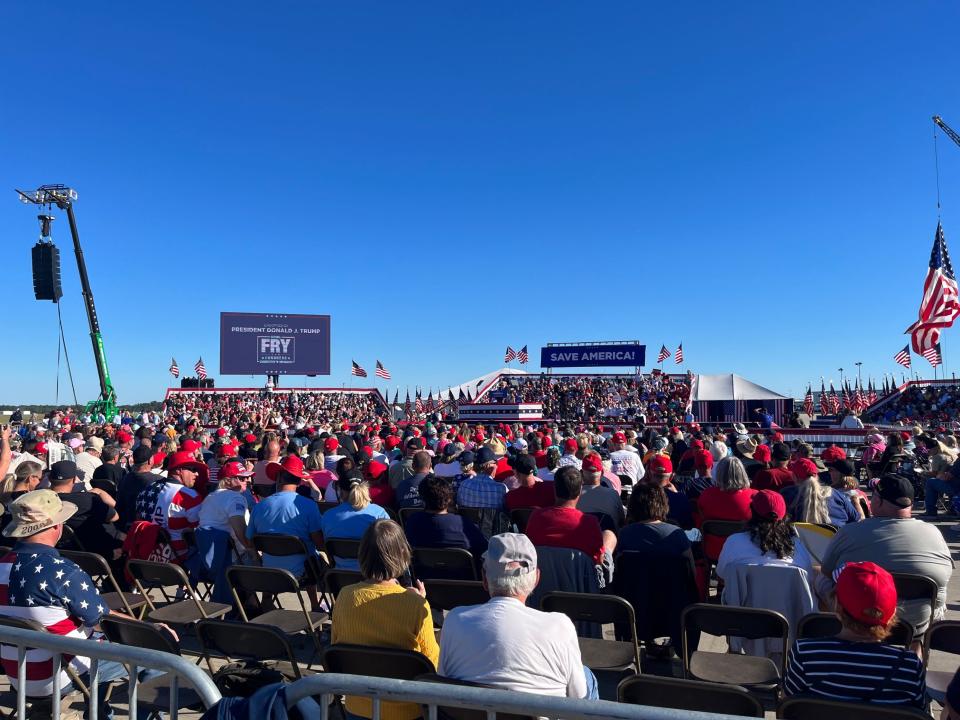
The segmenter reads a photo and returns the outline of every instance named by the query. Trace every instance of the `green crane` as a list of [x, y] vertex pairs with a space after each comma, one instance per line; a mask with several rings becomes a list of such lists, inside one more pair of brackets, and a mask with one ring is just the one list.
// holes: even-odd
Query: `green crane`
[[100, 396], [95, 400], [88, 402], [84, 409], [87, 413], [95, 415], [102, 413], [109, 421], [117, 414], [116, 393], [109, 374], [104, 345], [82, 249], [80, 243], [73, 206], [78, 197], [76, 191], [64, 185], [43, 185], [33, 191], [16, 190], [22, 202], [29, 204], [50, 207], [55, 206], [66, 212], [71, 232], [88, 322], [100, 387]]

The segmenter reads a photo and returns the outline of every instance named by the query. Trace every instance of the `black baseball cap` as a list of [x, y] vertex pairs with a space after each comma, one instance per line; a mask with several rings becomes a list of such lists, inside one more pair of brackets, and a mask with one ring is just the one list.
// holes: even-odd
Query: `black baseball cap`
[[845, 477], [854, 475], [855, 471], [855, 467], [853, 463], [846, 459], [839, 459], [827, 464], [827, 467], [835, 470]]
[[790, 459], [791, 454], [789, 446], [781, 442], [777, 442], [772, 445], [771, 450], [771, 456], [774, 461], [784, 461]]
[[914, 489], [911, 483], [907, 478], [897, 474], [891, 473], [887, 473], [882, 476], [875, 486], [875, 490], [880, 497], [885, 501], [889, 502], [902, 508], [907, 508], [912, 506], [915, 498]]
[[79, 474], [78, 466], [72, 461], [63, 460], [52, 464], [49, 471], [49, 478], [51, 483], [55, 484], [73, 478], [77, 478]]
[[536, 473], [537, 469], [535, 460], [530, 454], [522, 454], [513, 458], [511, 465], [516, 472], [522, 475], [528, 475]]

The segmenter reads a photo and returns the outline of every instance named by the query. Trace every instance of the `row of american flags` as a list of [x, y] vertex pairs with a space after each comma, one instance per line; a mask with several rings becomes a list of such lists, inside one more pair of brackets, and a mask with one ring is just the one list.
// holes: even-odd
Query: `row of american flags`
[[[837, 414], [841, 408], [859, 413], [878, 401], [880, 396], [875, 388], [872, 380], [868, 380], [867, 389], [863, 388], [859, 380], [855, 383], [855, 387], [851, 389], [848, 382], [844, 382], [841, 388], [842, 392], [838, 393], [831, 380], [829, 392], [826, 389], [822, 379], [819, 402], [821, 415]], [[812, 386], [808, 385], [803, 404], [804, 411], [808, 416], [813, 416], [815, 407]], [[893, 390], [893, 386], [888, 386], [886, 377], [884, 378], [883, 391], [884, 396]]]

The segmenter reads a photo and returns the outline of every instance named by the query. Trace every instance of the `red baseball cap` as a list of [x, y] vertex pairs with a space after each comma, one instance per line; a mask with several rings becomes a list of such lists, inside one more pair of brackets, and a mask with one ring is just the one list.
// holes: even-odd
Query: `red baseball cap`
[[400, 438], [395, 435], [388, 435], [384, 441], [384, 443], [387, 449], [393, 449], [397, 447], [400, 442]]
[[771, 458], [771, 452], [769, 446], [761, 444], [757, 446], [754, 452], [753, 457], [754, 460], [762, 463], [769, 462]]
[[694, 440], [690, 442], [690, 447], [694, 449], [703, 450], [705, 446], [701, 440]]
[[216, 434], [218, 437], [222, 437], [226, 435], [227, 434], [227, 430], [225, 428], [221, 427], [216, 430]]
[[626, 444], [627, 441], [625, 433], [621, 431], [616, 431], [618, 432], [613, 433], [611, 440], [615, 443], [622, 444]]
[[372, 481], [377, 479], [388, 471], [388, 466], [381, 462], [374, 460], [372, 460], [364, 466], [363, 471], [364, 477], [368, 480]]
[[867, 625], [886, 625], [895, 614], [897, 602], [897, 592], [891, 574], [871, 561], [849, 562], [844, 565], [836, 581], [836, 596], [838, 603], [855, 621]]
[[297, 477], [305, 479], [311, 477], [304, 470], [303, 462], [300, 458], [294, 455], [287, 455], [280, 463], [272, 462], [265, 467], [265, 473], [270, 480], [276, 481], [281, 469]]
[[648, 463], [648, 472], [651, 474], [663, 475], [664, 474], [671, 474], [673, 470], [672, 462], [670, 458], [662, 455], [655, 455]]
[[582, 470], [592, 472], [602, 472], [603, 470], [602, 462], [598, 453], [589, 453], [582, 459]]
[[126, 443], [132, 441], [133, 437], [130, 433], [121, 430], [116, 433], [116, 437], [117, 441], [121, 444]]
[[786, 504], [783, 496], [772, 490], [760, 490], [754, 496], [751, 501], [751, 508], [754, 514], [763, 519], [768, 520], [782, 520], [786, 515]]
[[336, 450], [339, 446], [339, 440], [335, 437], [328, 437], [324, 442], [324, 450], [327, 452], [331, 452]]
[[181, 448], [181, 451], [190, 453], [194, 453], [194, 452], [202, 447], [202, 444], [198, 441], [191, 439], [187, 439], [189, 440], [184, 441]]
[[808, 477], [819, 475], [819, 470], [813, 462], [807, 458], [799, 458], [792, 463], [792, 470], [795, 477], [799, 480], [804, 480]]
[[224, 443], [220, 448], [217, 456], [221, 458], [226, 457], [230, 457], [235, 456], [237, 452], [236, 446], [231, 443]]
[[196, 459], [192, 452], [182, 450], [171, 455], [168, 463], [167, 470], [171, 471], [180, 467], [186, 467], [202, 474], [206, 474], [206, 465]]
[[248, 478], [255, 473], [246, 469], [246, 464], [239, 461], [232, 461], [224, 464], [220, 469], [218, 475], [218, 479], [223, 480], [233, 478]]
[[564, 450], [571, 452], [576, 452], [579, 448], [578, 441], [574, 438], [569, 438], [564, 441]]
[[254, 443], [257, 439], [256, 435], [252, 433], [249, 433], [245, 435], [244, 439], [246, 443]]
[[822, 451], [821, 458], [824, 463], [830, 463], [846, 459], [846, 452], [841, 448], [835, 445], [831, 445]]

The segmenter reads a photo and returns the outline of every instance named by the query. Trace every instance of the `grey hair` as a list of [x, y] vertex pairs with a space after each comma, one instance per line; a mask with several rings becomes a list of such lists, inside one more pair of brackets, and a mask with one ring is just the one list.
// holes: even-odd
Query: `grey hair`
[[717, 466], [716, 477], [717, 485], [721, 490], [730, 491], [749, 488], [751, 484], [743, 464], [739, 458], [733, 457], [727, 457], [720, 460]]
[[485, 574], [488, 591], [491, 597], [528, 597], [533, 591], [537, 583], [537, 575], [536, 570], [519, 575], [493, 578]]
[[[791, 509], [794, 519], [809, 523], [829, 523], [830, 519], [827, 506], [827, 502], [834, 491], [831, 486], [821, 484], [817, 476], [810, 476], [803, 481]], [[796, 512], [798, 508], [802, 508], [802, 515]]]

